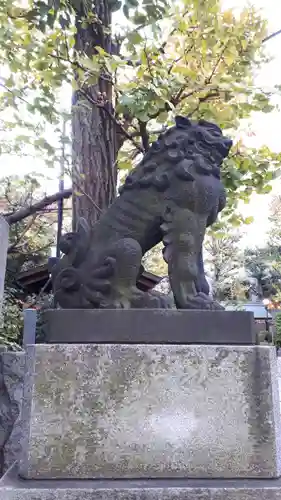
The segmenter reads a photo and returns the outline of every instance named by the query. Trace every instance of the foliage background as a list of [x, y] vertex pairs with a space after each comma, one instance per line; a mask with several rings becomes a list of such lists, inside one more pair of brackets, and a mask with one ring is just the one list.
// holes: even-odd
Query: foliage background
[[[266, 23], [255, 9], [246, 6], [239, 14], [223, 9], [220, 0], [182, 0], [176, 3], [163, 0], [126, 1], [98, 0], [94, 4], [89, 0], [28, 0], [24, 2], [8, 0], [0, 3], [0, 120], [1, 154], [41, 158], [47, 167], [57, 165], [63, 155], [64, 164], [71, 169], [71, 157], [74, 166], [71, 172], [73, 184], [73, 220], [84, 214], [92, 225], [116, 195], [116, 181], [125, 175], [148, 148], [158, 134], [172, 124], [176, 114], [184, 114], [193, 119], [202, 118], [214, 121], [234, 140], [234, 146], [228, 159], [224, 162], [222, 174], [228, 194], [228, 206], [216, 227], [221, 239], [215, 240], [211, 232], [208, 238], [211, 271], [216, 278], [217, 294], [225, 293], [226, 284], [235, 287], [234, 273], [244, 262], [250, 274], [258, 276], [258, 260], [262, 258], [246, 252], [246, 257], [236, 257], [234, 269], [225, 269], [233, 259], [223, 242], [227, 240], [237, 247], [229, 228], [251, 223], [252, 219], [243, 217], [238, 208], [239, 201], [248, 202], [253, 192], [269, 193], [271, 182], [279, 171], [281, 156], [270, 151], [268, 147], [248, 148], [238, 137], [239, 124], [257, 110], [267, 114], [273, 110], [272, 98], [281, 92], [278, 85], [269, 91], [257, 86], [255, 76], [260, 67], [269, 60], [262, 43], [267, 33]], [[39, 211], [11, 225], [11, 246], [9, 250], [5, 303], [12, 321], [10, 333], [4, 334], [10, 339], [19, 339], [21, 326], [17, 327], [17, 305], [27, 299], [15, 280], [19, 270], [45, 262], [55, 238], [53, 230], [54, 212], [45, 210], [49, 202], [45, 200]], [[1, 198], [7, 203], [2, 211], [7, 216], [23, 207], [29, 207], [43, 195], [43, 181], [37, 174], [4, 180]], [[263, 293], [262, 281], [268, 282], [279, 265], [278, 242], [271, 249], [271, 261], [266, 263], [265, 276], [259, 278], [259, 293]], [[144, 258], [145, 266], [159, 274], [166, 274], [166, 268], [159, 256], [161, 251], [159, 246]], [[71, 121], [72, 130], [61, 135], [61, 122]], [[65, 102], [62, 96], [72, 94], [72, 102]], [[278, 233], [275, 222], [274, 237]], [[62, 138], [64, 146], [58, 145]]]

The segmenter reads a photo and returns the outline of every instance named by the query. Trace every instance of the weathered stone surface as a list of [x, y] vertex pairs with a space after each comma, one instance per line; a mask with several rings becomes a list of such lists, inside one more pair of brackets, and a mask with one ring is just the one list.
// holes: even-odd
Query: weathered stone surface
[[132, 489], [121, 489], [116, 491], [115, 489], [92, 489], [88, 487], [87, 489], [75, 488], [70, 489], [49, 487], [43, 489], [37, 488], [32, 491], [26, 488], [19, 490], [5, 488], [0, 490], [0, 500], [281, 500], [281, 487], [275, 488], [271, 488], [251, 489], [253, 488], [227, 489], [223, 488], [219, 489], [215, 488], [186, 488], [144, 489], [138, 488], [138, 490]]
[[8, 239], [9, 227], [7, 223], [4, 218], [0, 215], [0, 322], [1, 320], [1, 312], [3, 296], [4, 288], [4, 284], [6, 269], [6, 263], [8, 243]]
[[25, 352], [6, 352], [3, 356], [3, 371], [5, 384], [10, 398], [12, 414], [14, 421], [10, 436], [5, 445], [4, 450], [4, 471], [8, 469], [17, 460], [19, 460], [21, 448], [20, 444], [21, 440], [21, 413], [23, 390], [23, 386], [25, 362]]
[[204, 477], [276, 477], [280, 475], [280, 417], [278, 396], [276, 352], [274, 348], [263, 346], [230, 347], [226, 346], [126, 345], [40, 345], [28, 347], [27, 365], [28, 375], [25, 381], [23, 422], [25, 441], [20, 471], [22, 476], [28, 478], [99, 478]]
[[0, 482], [0, 500], [281, 500], [281, 479], [241, 480], [208, 479], [202, 480], [198, 479], [188, 480], [184, 479], [132, 480], [40, 480], [22, 480], [17, 477], [12, 477], [8, 473]]
[[124, 310], [120, 309], [92, 310], [76, 310], [50, 309], [42, 313], [46, 343], [77, 343], [77, 336], [79, 336], [79, 343], [100, 343], [143, 344], [235, 344], [242, 345], [256, 344], [256, 336], [253, 313], [244, 311], [216, 311], [147, 309]]
[[5, 352], [5, 348], [0, 347], [0, 478], [4, 471], [4, 447], [10, 435], [12, 429], [13, 423], [13, 417], [11, 407], [11, 403], [8, 391], [5, 383], [4, 376], [4, 370], [3, 355]]
[[0, 477], [15, 461], [19, 459], [21, 431], [21, 406], [23, 390], [23, 384], [25, 356], [24, 352], [7, 352], [5, 348], [0, 351]]
[[281, 408], [281, 357], [277, 357], [278, 374], [278, 382], [279, 392], [279, 396], [280, 410]]

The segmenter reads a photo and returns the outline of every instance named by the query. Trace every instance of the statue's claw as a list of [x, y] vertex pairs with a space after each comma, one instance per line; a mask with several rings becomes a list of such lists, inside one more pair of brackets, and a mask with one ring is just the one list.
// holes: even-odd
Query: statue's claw
[[185, 309], [212, 310], [224, 310], [224, 307], [222, 306], [216, 301], [212, 299], [208, 296], [201, 292], [193, 296], [188, 296], [186, 299], [186, 304]]

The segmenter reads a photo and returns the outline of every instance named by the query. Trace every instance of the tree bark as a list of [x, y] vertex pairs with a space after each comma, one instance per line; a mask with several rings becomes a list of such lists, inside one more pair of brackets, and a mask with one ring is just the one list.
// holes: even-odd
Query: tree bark
[[[106, 209], [112, 202], [116, 194], [117, 174], [116, 160], [118, 150], [116, 136], [116, 126], [110, 118], [100, 106], [96, 106], [85, 100], [85, 95], [76, 90], [73, 95], [72, 110], [72, 140], [73, 174], [73, 226], [75, 230], [79, 217], [84, 217], [91, 227], [98, 219], [102, 211]], [[83, 53], [90, 57], [95, 54], [95, 46], [99, 46], [111, 54], [111, 37], [109, 33], [111, 22], [111, 15], [107, 0], [95, 0], [94, 13], [102, 23], [89, 24], [85, 28], [80, 21], [85, 13], [81, 11], [76, 13], [76, 26], [77, 30], [75, 48], [78, 53]], [[104, 96], [108, 109], [112, 110], [112, 84], [101, 77], [97, 84], [83, 88], [93, 101], [97, 101], [100, 96]]]

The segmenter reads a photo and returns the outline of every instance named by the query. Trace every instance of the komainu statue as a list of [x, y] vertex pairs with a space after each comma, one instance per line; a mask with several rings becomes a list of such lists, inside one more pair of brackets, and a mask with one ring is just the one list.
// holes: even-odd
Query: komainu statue
[[60, 248], [64, 255], [53, 268], [52, 276], [55, 299], [61, 308], [166, 308], [171, 306], [168, 298], [156, 292], [142, 292], [136, 288], [136, 283], [141, 267], [142, 256], [162, 240], [164, 246], [163, 256], [168, 265], [169, 277], [176, 307], [180, 309], [218, 309], [222, 307], [208, 296], [209, 291], [205, 276], [202, 255], [202, 246], [206, 228], [215, 222], [218, 214], [225, 206], [225, 191], [220, 179], [220, 168], [232, 145], [232, 141], [223, 136], [220, 127], [205, 121], [192, 122], [188, 119], [180, 116], [175, 119], [176, 124], [159, 137], [152, 145], [141, 161], [129, 175], [120, 190], [120, 194], [91, 230], [85, 220], [81, 218], [76, 232], [66, 234], [61, 241]]

